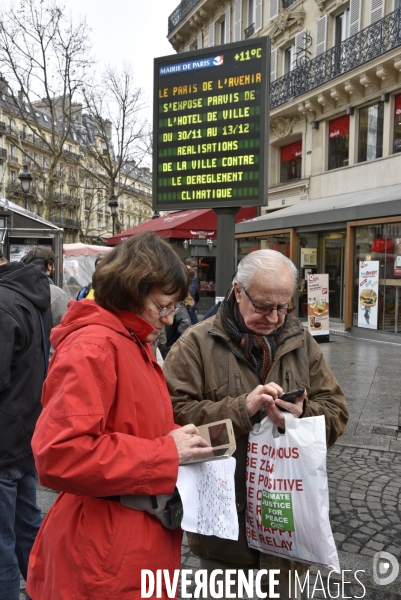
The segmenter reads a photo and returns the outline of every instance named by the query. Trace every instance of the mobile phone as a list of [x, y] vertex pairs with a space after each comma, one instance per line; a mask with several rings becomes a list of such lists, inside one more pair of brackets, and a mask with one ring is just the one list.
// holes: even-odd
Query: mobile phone
[[236, 442], [231, 419], [227, 419], [200, 426], [198, 426], [199, 435], [205, 439], [212, 448], [212, 452], [200, 458], [191, 460], [190, 463], [201, 462], [213, 460], [229, 458], [233, 454], [236, 449]]
[[279, 399], [282, 400], [293, 403], [295, 403], [296, 399], [300, 397], [304, 393], [305, 389], [301, 388], [283, 394]]

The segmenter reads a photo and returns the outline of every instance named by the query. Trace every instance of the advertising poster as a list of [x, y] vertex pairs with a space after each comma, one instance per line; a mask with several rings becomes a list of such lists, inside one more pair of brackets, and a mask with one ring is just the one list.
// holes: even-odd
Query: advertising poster
[[358, 311], [358, 327], [377, 329], [378, 317], [378, 305], [379, 269], [379, 261], [359, 261], [359, 268]]
[[309, 273], [308, 278], [308, 330], [313, 335], [329, 335], [329, 297], [328, 274], [315, 274]]
[[301, 268], [310, 267], [314, 268], [317, 264], [317, 248], [301, 248]]
[[11, 244], [10, 247], [10, 262], [17, 262], [21, 261], [26, 254], [34, 247], [34, 244]]

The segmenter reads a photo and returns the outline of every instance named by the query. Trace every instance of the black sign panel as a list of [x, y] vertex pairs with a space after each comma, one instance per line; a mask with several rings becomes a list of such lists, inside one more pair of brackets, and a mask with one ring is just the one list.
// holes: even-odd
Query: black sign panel
[[267, 36], [251, 40], [155, 59], [154, 104], [153, 210], [255, 206], [267, 204], [267, 161], [269, 114], [268, 92], [270, 55], [270, 45]]

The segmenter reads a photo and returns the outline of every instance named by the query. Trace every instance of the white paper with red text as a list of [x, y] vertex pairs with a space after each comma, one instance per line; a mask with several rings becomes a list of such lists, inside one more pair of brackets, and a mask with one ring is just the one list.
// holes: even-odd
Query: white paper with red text
[[325, 417], [320, 416], [295, 420], [289, 413], [283, 413], [286, 421], [285, 433], [281, 435], [268, 417], [254, 427], [249, 436], [247, 459], [247, 503], [246, 524], [247, 540], [250, 547], [266, 553], [341, 572], [336, 548], [329, 521], [329, 500], [326, 467], [326, 448]]

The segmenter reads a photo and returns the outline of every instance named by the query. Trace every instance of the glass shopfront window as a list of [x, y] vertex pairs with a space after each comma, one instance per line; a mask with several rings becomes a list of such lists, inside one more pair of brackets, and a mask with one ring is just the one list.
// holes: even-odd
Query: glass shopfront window
[[395, 98], [394, 121], [394, 127], [393, 148], [393, 152], [401, 152], [401, 95], [397, 95]]
[[317, 273], [317, 271], [318, 234], [310, 233], [302, 233], [300, 236], [300, 258], [299, 281], [299, 285], [298, 316], [301, 318], [307, 318], [308, 314], [308, 303], [307, 288], [308, 274], [313, 273]]
[[282, 147], [281, 149], [280, 172], [280, 182], [282, 183], [301, 178], [302, 170], [302, 140]]
[[[373, 280], [373, 286], [370, 292], [370, 301], [377, 310], [377, 328], [379, 330], [392, 333], [401, 333], [401, 219], [400, 222], [369, 225], [355, 228], [354, 266], [353, 323], [354, 327], [358, 325], [358, 313], [361, 301], [360, 286], [363, 282], [359, 281], [360, 261], [379, 261], [379, 276], [377, 284]], [[370, 311], [364, 307], [368, 317], [376, 312]], [[372, 323], [368, 324], [372, 328], [376, 328], [376, 322]]]
[[345, 115], [329, 122], [329, 134], [328, 157], [328, 170], [334, 169], [346, 166], [348, 166], [349, 158], [349, 115]]
[[359, 109], [359, 129], [358, 152], [358, 162], [362, 162], [371, 160], [382, 157], [383, 149], [383, 125], [384, 103], [380, 102]]
[[254, 251], [265, 249], [271, 249], [280, 252], [289, 258], [290, 256], [290, 237], [289, 233], [282, 233], [284, 234], [268, 235], [262, 238], [257, 238], [253, 237], [237, 239], [237, 246], [238, 262], [247, 255]]

